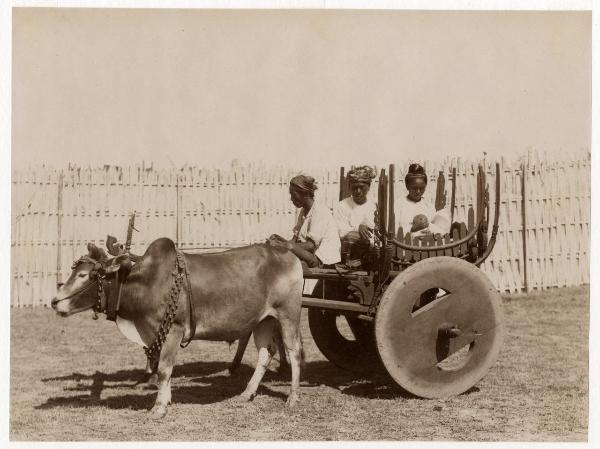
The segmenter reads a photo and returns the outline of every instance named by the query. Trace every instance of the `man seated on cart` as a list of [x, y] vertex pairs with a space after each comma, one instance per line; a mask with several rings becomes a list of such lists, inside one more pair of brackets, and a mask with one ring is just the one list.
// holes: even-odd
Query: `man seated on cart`
[[423, 196], [425, 192], [427, 184], [427, 176], [423, 167], [420, 164], [414, 163], [409, 165], [409, 169], [405, 177], [405, 185], [408, 191], [408, 195], [400, 195], [395, 203], [394, 208], [397, 224], [396, 230], [401, 226], [404, 233], [411, 231], [412, 236], [423, 237], [429, 234], [444, 234], [449, 232], [450, 228], [450, 218], [447, 210], [443, 209], [436, 211], [434, 204]]
[[342, 259], [348, 266], [358, 265], [361, 258], [369, 248], [373, 240], [374, 218], [377, 204], [368, 197], [371, 184], [376, 175], [375, 170], [368, 166], [359, 166], [350, 170], [347, 175], [348, 183], [351, 195], [338, 203], [334, 207], [334, 215], [342, 245]]
[[289, 241], [276, 234], [271, 235], [267, 241], [270, 245], [285, 247], [295, 254], [301, 261], [304, 269], [332, 265], [340, 261], [340, 242], [335, 222], [329, 208], [321, 202], [315, 201], [314, 193], [317, 188], [314, 177], [299, 174], [291, 179], [289, 189], [291, 201], [297, 208], [301, 208], [296, 224], [293, 230], [293, 238]]

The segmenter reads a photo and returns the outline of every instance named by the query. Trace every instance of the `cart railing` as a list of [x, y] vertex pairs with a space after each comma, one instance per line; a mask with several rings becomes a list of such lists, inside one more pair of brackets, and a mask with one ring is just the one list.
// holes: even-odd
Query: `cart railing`
[[[383, 245], [392, 244], [395, 248], [393, 252], [392, 263], [403, 265], [408, 265], [430, 257], [441, 256], [448, 256], [464, 258], [478, 266], [485, 261], [494, 247], [498, 231], [500, 196], [500, 165], [496, 164], [495, 202], [492, 232], [488, 240], [488, 233], [490, 213], [489, 191], [483, 168], [479, 167], [477, 182], [477, 188], [476, 209], [470, 208], [468, 214], [468, 224], [454, 222], [448, 234], [442, 235], [412, 236], [410, 232], [405, 234], [400, 226], [395, 235], [393, 231], [394, 221], [394, 166], [390, 165], [389, 176], [382, 170], [379, 179], [378, 202], [376, 221], [379, 237]], [[441, 172], [437, 183], [435, 204], [437, 210], [442, 209], [446, 204], [445, 179]], [[451, 176], [452, 184], [452, 194], [451, 207], [453, 207], [456, 178], [456, 173], [454, 169]], [[345, 182], [341, 182], [340, 198], [345, 194]], [[340, 173], [343, 178], [343, 169]]]

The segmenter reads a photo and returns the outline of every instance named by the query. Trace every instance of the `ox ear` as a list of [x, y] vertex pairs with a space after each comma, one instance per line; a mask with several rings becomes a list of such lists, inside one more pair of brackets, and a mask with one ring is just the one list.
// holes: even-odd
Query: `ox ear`
[[108, 258], [104, 250], [95, 246], [93, 243], [88, 243], [87, 248], [88, 248], [89, 256], [93, 259], [97, 261], [102, 261]]
[[122, 254], [112, 259], [110, 264], [103, 270], [107, 274], [113, 273], [119, 271], [125, 274], [128, 274], [132, 267], [132, 263], [130, 259], [128, 254]]

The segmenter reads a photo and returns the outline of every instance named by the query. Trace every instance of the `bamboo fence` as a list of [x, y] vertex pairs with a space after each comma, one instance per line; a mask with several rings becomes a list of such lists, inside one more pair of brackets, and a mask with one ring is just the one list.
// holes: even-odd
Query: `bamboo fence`
[[[104, 248], [106, 235], [111, 234], [124, 242], [129, 215], [135, 211], [136, 221], [131, 252], [142, 254], [150, 242], [159, 237], [171, 237], [182, 250], [197, 251], [239, 246], [263, 241], [274, 232], [289, 237], [297, 212], [289, 200], [288, 180], [299, 171], [287, 167], [237, 163], [226, 169], [210, 169], [186, 166], [180, 169], [156, 169], [144, 166], [52, 169], [38, 168], [12, 172], [11, 305], [16, 307], [46, 305], [56, 291], [56, 283], [67, 280], [73, 261], [85, 253], [88, 241]], [[590, 184], [590, 158], [587, 154], [575, 160], [561, 161], [531, 156], [526, 162], [501, 163], [501, 184], [500, 229], [495, 249], [482, 267], [499, 291], [508, 292], [583, 284], [589, 282]], [[426, 195], [435, 195], [435, 180], [441, 170], [445, 175], [449, 208], [452, 167], [457, 169], [455, 221], [466, 221], [468, 209], [476, 199], [477, 162], [457, 159], [424, 163], [431, 178]], [[318, 200], [332, 206], [339, 198], [339, 167], [310, 171], [319, 183]], [[405, 191], [404, 176], [408, 162], [396, 165], [396, 196]], [[486, 161], [485, 167], [493, 203], [495, 180], [494, 161]]]

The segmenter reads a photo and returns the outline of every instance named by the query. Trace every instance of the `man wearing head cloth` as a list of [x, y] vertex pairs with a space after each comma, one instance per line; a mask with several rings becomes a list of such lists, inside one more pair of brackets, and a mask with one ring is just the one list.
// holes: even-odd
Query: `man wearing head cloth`
[[[334, 207], [334, 217], [337, 225], [339, 236], [342, 240], [342, 245], [346, 260], [350, 257], [349, 253], [352, 252], [358, 257], [361, 251], [364, 252], [369, 246], [373, 235], [375, 210], [376, 208], [375, 202], [370, 199], [368, 195], [372, 181], [375, 177], [376, 173], [374, 169], [368, 166], [360, 166], [351, 169], [347, 175], [348, 183], [351, 195], [338, 203]], [[354, 252], [349, 245], [358, 244], [362, 248], [357, 248]]]
[[306, 175], [301, 174], [294, 177], [290, 180], [290, 186], [292, 186], [300, 191], [310, 193], [314, 193], [317, 188], [315, 180], [311, 177]]
[[293, 229], [293, 236], [292, 240], [286, 240], [279, 236], [273, 234], [268, 241], [271, 245], [284, 246], [291, 251], [308, 267], [315, 267], [334, 264], [340, 261], [340, 243], [337, 233], [337, 229], [330, 211], [322, 202], [315, 201], [314, 193], [317, 188], [314, 178], [307, 175], [297, 175], [290, 180], [290, 197], [293, 204], [300, 209], [295, 227]]
[[423, 236], [429, 234], [444, 234], [450, 231], [450, 222], [449, 211], [445, 209], [436, 212], [433, 202], [423, 196], [425, 192], [427, 184], [427, 175], [423, 166], [414, 162], [409, 167], [408, 171], [405, 177], [405, 183], [408, 193], [407, 195], [399, 195], [394, 205], [394, 209], [396, 220], [396, 230], [401, 226], [404, 233], [411, 232], [412, 236]]

